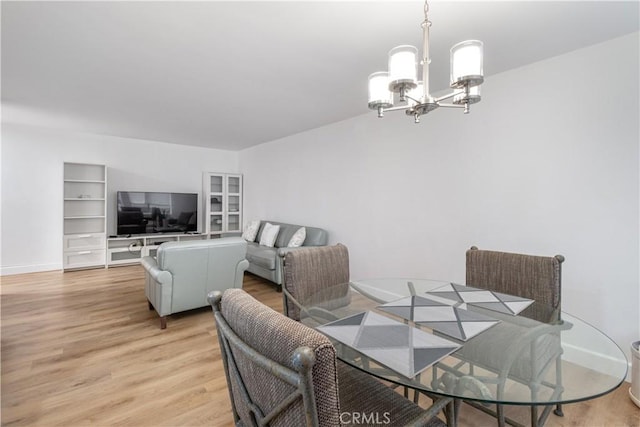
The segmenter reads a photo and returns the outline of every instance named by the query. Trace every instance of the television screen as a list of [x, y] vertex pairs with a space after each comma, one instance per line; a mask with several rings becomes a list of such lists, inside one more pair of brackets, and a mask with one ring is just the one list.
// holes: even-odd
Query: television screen
[[198, 193], [173, 193], [151, 192], [118, 191], [117, 196], [117, 235], [125, 235], [155, 233], [182, 233], [198, 231]]

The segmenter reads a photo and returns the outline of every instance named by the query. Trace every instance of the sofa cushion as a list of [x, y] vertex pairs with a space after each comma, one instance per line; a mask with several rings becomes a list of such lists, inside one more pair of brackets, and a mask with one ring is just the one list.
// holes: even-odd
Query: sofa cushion
[[298, 227], [286, 224], [280, 224], [280, 231], [278, 237], [275, 242], [274, 246], [278, 248], [287, 247], [288, 243]]
[[273, 248], [262, 246], [256, 243], [250, 242], [247, 246], [247, 251], [246, 258], [250, 263], [263, 268], [270, 270], [275, 270], [276, 266], [276, 260], [277, 250]]
[[266, 223], [263, 229], [263, 231], [260, 237], [259, 244], [269, 247], [273, 247], [280, 230], [280, 225], [275, 225], [268, 223]]
[[247, 223], [244, 229], [242, 236], [246, 241], [250, 242], [254, 242], [258, 233], [260, 225], [260, 221], [259, 220], [255, 220], [248, 223]]
[[[280, 225], [280, 230], [274, 245], [277, 248], [286, 247], [294, 234], [302, 225], [299, 225], [283, 223], [269, 220], [262, 220], [256, 241], [259, 242], [266, 223], [270, 223], [274, 225]], [[320, 228], [305, 226], [306, 230], [306, 237], [302, 246], [323, 246], [327, 245], [328, 238], [328, 234], [326, 230]]]
[[294, 234], [289, 241], [287, 245], [287, 247], [298, 247], [302, 246], [306, 236], [306, 228], [304, 227], [300, 227]]

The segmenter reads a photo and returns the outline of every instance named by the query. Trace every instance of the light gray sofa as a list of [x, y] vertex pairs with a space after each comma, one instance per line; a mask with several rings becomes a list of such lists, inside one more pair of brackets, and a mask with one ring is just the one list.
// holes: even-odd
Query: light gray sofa
[[[287, 248], [287, 244], [295, 232], [302, 226], [298, 225], [265, 220], [262, 221], [256, 238], [254, 242], [248, 242], [247, 251], [247, 258], [249, 265], [247, 271], [271, 281], [277, 285], [280, 292], [283, 281], [283, 257], [290, 251], [298, 249], [299, 248]], [[326, 230], [319, 228], [305, 226], [306, 230], [306, 237], [301, 247], [318, 246], [326, 246], [328, 241], [328, 234]], [[280, 225], [280, 230], [275, 242], [274, 247], [268, 247], [258, 244], [266, 222], [276, 225]]]
[[149, 305], [149, 309], [155, 308], [160, 317], [160, 327], [166, 329], [166, 317], [170, 314], [207, 306], [207, 293], [217, 290], [223, 291], [229, 288], [241, 288], [244, 272], [250, 264], [246, 259], [247, 247], [246, 241], [240, 237], [227, 237], [216, 239], [196, 241], [168, 242], [160, 245], [155, 258], [147, 256], [142, 259], [142, 264], [145, 270], [145, 292]]

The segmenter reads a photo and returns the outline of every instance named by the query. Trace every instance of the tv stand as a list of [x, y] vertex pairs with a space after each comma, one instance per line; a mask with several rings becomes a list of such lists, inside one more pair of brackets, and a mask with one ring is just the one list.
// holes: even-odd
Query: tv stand
[[203, 240], [207, 238], [207, 235], [196, 232], [182, 232], [178, 233], [160, 233], [133, 235], [126, 235], [107, 238], [107, 267], [122, 265], [129, 265], [139, 263], [144, 256], [155, 256], [157, 249], [161, 243], [176, 241]]

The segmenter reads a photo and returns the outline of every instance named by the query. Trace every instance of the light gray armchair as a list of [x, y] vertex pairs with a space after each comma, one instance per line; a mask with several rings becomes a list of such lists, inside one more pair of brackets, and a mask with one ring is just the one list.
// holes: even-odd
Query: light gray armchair
[[146, 256], [142, 260], [142, 264], [145, 269], [145, 292], [149, 305], [149, 309], [154, 309], [159, 313], [161, 330], [166, 328], [166, 316], [191, 309], [207, 306], [207, 293], [217, 290], [223, 291], [229, 288], [241, 288], [244, 272], [250, 264], [246, 259], [247, 243], [240, 237], [224, 238], [200, 241], [172, 242], [163, 243], [158, 249], [156, 258]]

